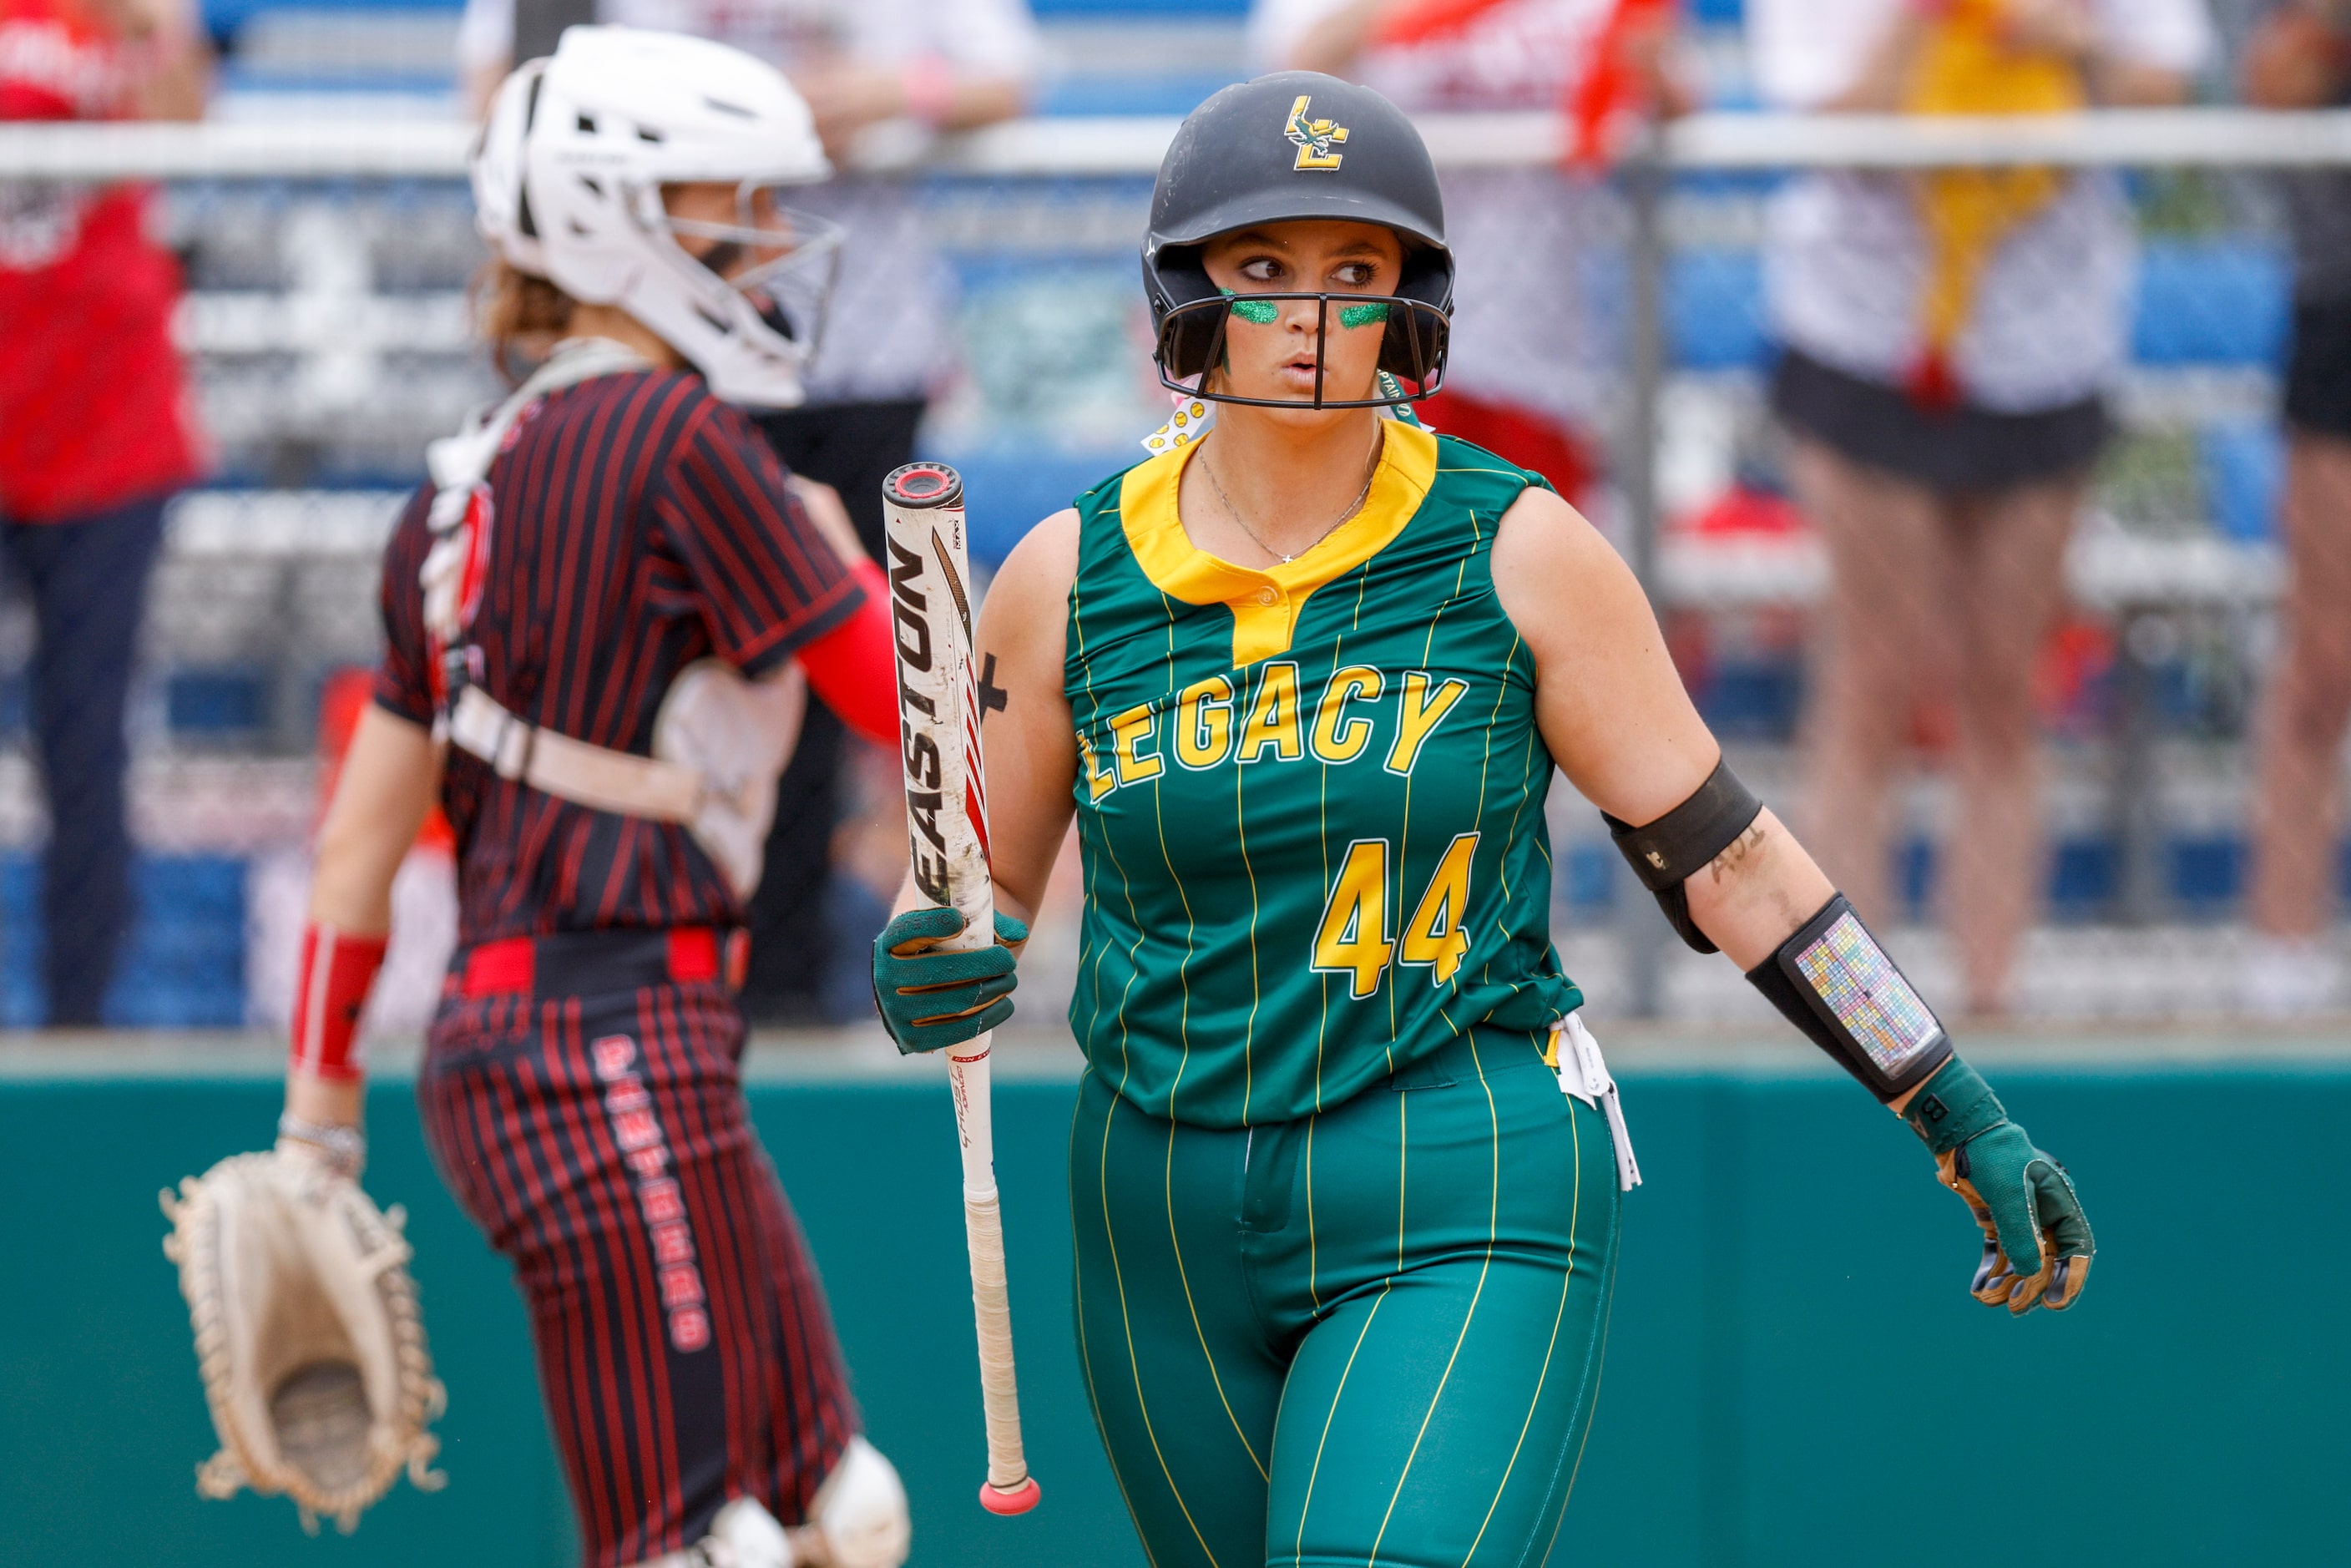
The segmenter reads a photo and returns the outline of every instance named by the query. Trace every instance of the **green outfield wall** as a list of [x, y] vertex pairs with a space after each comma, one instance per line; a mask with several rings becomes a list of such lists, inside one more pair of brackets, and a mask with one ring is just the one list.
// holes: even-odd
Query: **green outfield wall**
[[[1625, 1102], [1647, 1185], [1632, 1197], [1597, 1418], [1554, 1563], [1666, 1568], [1974, 1567], [1991, 1560], [2155, 1565], [2340, 1563], [2351, 1292], [2351, 1060], [2324, 1056], [2263, 1064], [2007, 1066], [1994, 1074], [2013, 1113], [2076, 1172], [2103, 1249], [2081, 1310], [2015, 1322], [1967, 1299], [1975, 1234], [1912, 1138], [1844, 1080], [1805, 1070], [1625, 1067]], [[407, 1207], [431, 1337], [449, 1393], [443, 1493], [399, 1489], [349, 1538], [304, 1539], [284, 1500], [199, 1500], [193, 1470], [213, 1446], [155, 1193], [225, 1154], [266, 1141], [277, 1089], [254, 1071], [87, 1075], [57, 1062], [0, 1082], [0, 1564], [226, 1568], [291, 1564], [561, 1565], [574, 1550], [513, 1286], [430, 1170], [405, 1082], [373, 1090], [371, 1191]], [[940, 1081], [918, 1068], [893, 1079], [755, 1082], [751, 1104], [820, 1257], [872, 1436], [907, 1476], [919, 1568], [1142, 1563], [1092, 1428], [1071, 1346], [1064, 1151], [1073, 1088], [1064, 1081], [999, 1084], [998, 1134], [1029, 1448], [1045, 1500], [1031, 1516], [998, 1521], [977, 1510], [981, 1432], [948, 1108]]]

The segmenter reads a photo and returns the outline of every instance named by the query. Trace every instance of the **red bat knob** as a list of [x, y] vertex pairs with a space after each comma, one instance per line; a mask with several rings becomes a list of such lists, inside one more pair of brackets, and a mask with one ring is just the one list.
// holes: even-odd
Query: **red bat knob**
[[1040, 1488], [1034, 1478], [1030, 1477], [1010, 1490], [1002, 1490], [988, 1483], [984, 1483], [979, 1491], [979, 1500], [983, 1508], [994, 1514], [1010, 1516], [1023, 1513], [1035, 1507], [1040, 1498]]

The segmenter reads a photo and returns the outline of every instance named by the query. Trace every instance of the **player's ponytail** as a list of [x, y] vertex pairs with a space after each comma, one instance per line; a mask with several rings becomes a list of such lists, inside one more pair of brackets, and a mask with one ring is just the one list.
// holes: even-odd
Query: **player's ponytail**
[[509, 385], [516, 385], [569, 329], [577, 302], [550, 280], [524, 272], [495, 256], [476, 275], [471, 293], [475, 329], [487, 348], [493, 366]]

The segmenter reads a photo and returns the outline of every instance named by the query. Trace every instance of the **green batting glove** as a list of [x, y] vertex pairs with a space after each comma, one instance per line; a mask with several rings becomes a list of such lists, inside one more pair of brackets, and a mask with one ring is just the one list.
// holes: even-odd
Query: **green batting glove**
[[1984, 1254], [1970, 1288], [1977, 1300], [2022, 1316], [2038, 1304], [2061, 1312], [2080, 1298], [2095, 1252], [2093, 1235], [2069, 1175], [2055, 1159], [2034, 1146], [2023, 1130], [2009, 1120], [1999, 1100], [1975, 1070], [1954, 1055], [1935, 1072], [1909, 1101], [1904, 1115], [1934, 1154], [1940, 1181], [1965, 1200], [1985, 1236]]
[[1000, 912], [994, 915], [995, 946], [966, 951], [938, 951], [935, 945], [964, 931], [965, 918], [953, 907], [933, 906], [904, 912], [892, 919], [874, 941], [872, 974], [876, 1004], [886, 1028], [903, 1053], [932, 1051], [969, 1040], [1003, 1024], [1014, 1012], [1009, 994], [1017, 985], [1015, 949], [1029, 935], [1025, 924]]

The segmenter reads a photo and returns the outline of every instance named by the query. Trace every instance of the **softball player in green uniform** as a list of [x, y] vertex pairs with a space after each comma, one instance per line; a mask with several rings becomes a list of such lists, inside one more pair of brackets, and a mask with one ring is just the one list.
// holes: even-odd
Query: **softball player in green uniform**
[[1788, 1016], [1916, 1126], [1987, 1234], [1975, 1293], [2016, 1311], [2071, 1305], [2086, 1276], [2092, 1240], [2064, 1171], [2030, 1145], [1802, 849], [1732, 777], [1684, 694], [1639, 587], [1604, 540], [1538, 476], [1411, 422], [1408, 399], [1440, 382], [1451, 275], [1433, 167], [1411, 123], [1377, 94], [1322, 76], [1288, 72], [1220, 92], [1185, 123], [1161, 170], [1144, 261], [1164, 380], [1189, 395], [1146, 459], [1037, 528], [998, 573], [978, 623], [999, 946], [971, 954], [931, 950], [960, 920], [910, 893], [875, 947], [876, 998], [903, 1048], [962, 1041], [1008, 1017], [1016, 954], [1074, 810], [1085, 871], [1081, 973], [1070, 1020], [1088, 1059], [1071, 1145], [1080, 1359], [1113, 1467], [1155, 1568], [1405, 1568], [1541, 1563], [1558, 1533], [1592, 1412], [1615, 1260], [1621, 1189], [1637, 1179], [1610, 1085], [1546, 929], [1552, 873], [1542, 807], [1554, 767], [1607, 814], [1622, 847], [1692, 945], [1727, 951]]

